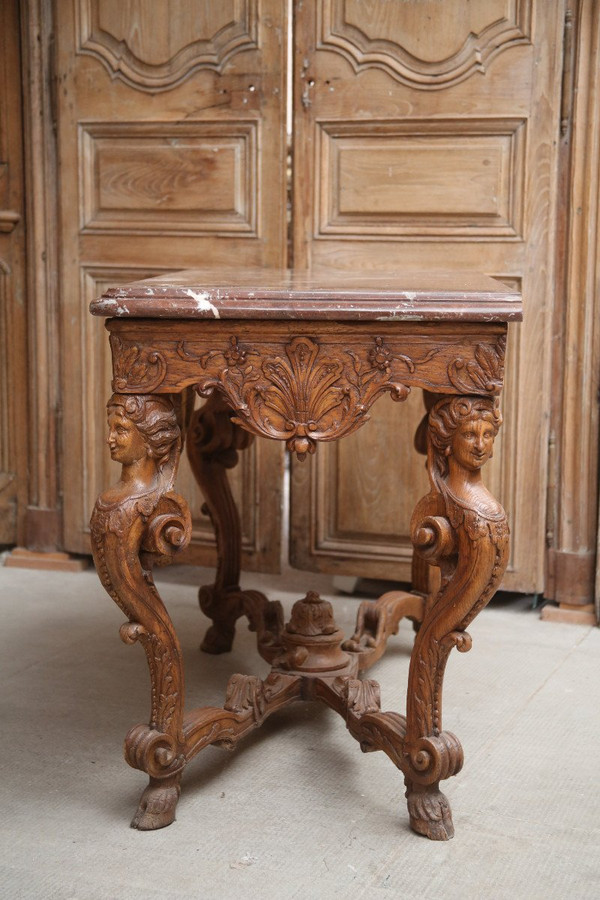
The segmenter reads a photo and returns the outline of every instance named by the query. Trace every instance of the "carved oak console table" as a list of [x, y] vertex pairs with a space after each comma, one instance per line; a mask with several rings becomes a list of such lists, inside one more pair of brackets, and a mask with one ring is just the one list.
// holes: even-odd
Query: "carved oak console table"
[[[404, 774], [411, 828], [439, 841], [454, 835], [450, 810], [438, 782], [460, 771], [464, 757], [457, 737], [442, 729], [441, 708], [444, 668], [451, 648], [468, 651], [472, 642], [465, 628], [494, 595], [507, 562], [508, 528], [504, 511], [482, 483], [481, 474], [501, 422], [498, 401], [503, 382], [507, 321], [521, 319], [520, 297], [492, 279], [474, 276], [312, 274], [250, 269], [241, 273], [191, 271], [111, 289], [90, 307], [94, 314], [107, 317], [113, 357], [113, 394], [108, 403], [110, 456], [123, 465], [120, 481], [98, 498], [91, 520], [94, 559], [103, 585], [128, 618], [120, 633], [126, 643], [140, 642], [146, 652], [151, 678], [151, 721], [132, 727], [124, 742], [128, 764], [148, 773], [150, 780], [131, 825], [149, 831], [174, 821], [182, 771], [189, 760], [210, 743], [229, 748], [277, 709], [299, 699], [321, 700], [341, 715], [363, 751], [383, 750]], [[396, 591], [360, 605], [355, 633], [345, 640], [335, 623], [331, 604], [312, 592], [297, 602], [285, 626], [280, 603], [239, 587], [240, 525], [225, 474], [255, 435], [281, 440], [302, 460], [321, 442], [336, 440], [364, 425], [373, 402], [386, 391], [401, 402], [413, 387], [423, 389], [427, 411], [414, 441], [426, 458], [431, 490], [416, 506], [411, 525], [415, 556], [412, 592]], [[201, 646], [211, 654], [231, 649], [236, 620], [244, 614], [257, 636], [258, 653], [273, 666], [267, 678], [233, 674], [227, 686], [224, 706], [184, 711], [184, 676], [180, 643], [151, 576], [152, 565], [166, 563], [189, 542], [191, 526], [187, 502], [172, 489], [185, 433], [188, 454], [216, 531], [219, 558], [215, 583], [200, 589], [200, 606], [212, 622]], [[358, 676], [379, 659], [403, 615], [415, 622], [416, 635], [410, 663], [406, 715], [381, 711], [378, 683]], [[208, 401], [192, 415], [182, 395], [193, 388]]]

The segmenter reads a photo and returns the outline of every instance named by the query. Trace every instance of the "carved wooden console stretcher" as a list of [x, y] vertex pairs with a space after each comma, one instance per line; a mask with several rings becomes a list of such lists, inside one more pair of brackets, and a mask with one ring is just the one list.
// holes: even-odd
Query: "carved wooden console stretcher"
[[[466, 652], [472, 644], [465, 628], [497, 590], [507, 562], [508, 528], [504, 511], [481, 482], [481, 467], [490, 458], [501, 419], [497, 400], [503, 384], [507, 321], [521, 319], [520, 296], [488, 277], [396, 274], [359, 275], [247, 270], [241, 273], [191, 271], [111, 289], [90, 307], [94, 314], [107, 317], [113, 357], [113, 394], [108, 403], [110, 456], [122, 464], [121, 480], [98, 498], [91, 520], [94, 559], [103, 585], [128, 618], [120, 631], [125, 643], [140, 642], [146, 652], [151, 678], [151, 721], [132, 727], [124, 742], [128, 764], [149, 773], [149, 782], [131, 825], [148, 831], [173, 822], [184, 765], [209, 743], [229, 748], [283, 705], [302, 699], [321, 700], [340, 714], [363, 751], [383, 750], [404, 774], [411, 828], [439, 841], [454, 835], [450, 810], [438, 782], [460, 771], [464, 757], [457, 737], [442, 728], [441, 708], [444, 668], [451, 648]], [[402, 402], [412, 388], [423, 388], [427, 412], [416, 434], [416, 448], [426, 455], [431, 490], [417, 505], [411, 525], [415, 556], [412, 592], [394, 591], [360, 606], [355, 633], [346, 641], [335, 623], [331, 604], [310, 592], [295, 604], [289, 623], [284, 625], [281, 605], [254, 590], [240, 590], [240, 525], [225, 474], [256, 435], [282, 440], [302, 460], [322, 441], [335, 441], [366, 423], [373, 401], [386, 392]], [[219, 561], [214, 584], [200, 589], [200, 606], [212, 622], [201, 646], [210, 654], [230, 650], [238, 617], [246, 616], [262, 657], [273, 665], [268, 678], [232, 675], [222, 708], [207, 707], [184, 712], [184, 673], [179, 641], [150, 574], [153, 565], [167, 562], [189, 542], [191, 526], [187, 502], [172, 489], [186, 430], [187, 452], [216, 530]], [[382, 655], [402, 616], [411, 618], [417, 630], [410, 663], [406, 715], [381, 711], [378, 683], [358, 677]], [[190, 416], [180, 394], [194, 388], [208, 402]]]

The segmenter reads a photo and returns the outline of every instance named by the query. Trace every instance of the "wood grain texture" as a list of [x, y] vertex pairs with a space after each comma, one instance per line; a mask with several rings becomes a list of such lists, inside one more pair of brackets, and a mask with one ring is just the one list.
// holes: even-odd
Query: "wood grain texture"
[[[519, 346], [512, 344], [507, 399], [516, 404], [512, 433], [504, 433], [492, 464], [495, 491], [500, 477], [512, 493], [502, 495], [517, 530], [505, 583], [507, 590], [543, 591], [545, 574], [546, 492], [548, 419], [539, 413], [550, 403], [551, 306], [553, 302], [558, 170], [557, 138], [560, 128], [561, 53], [564, 3], [552, 4], [551, 11], [527, 0], [521, 3], [396, 3], [340, 4], [332, 2], [302, 5], [296, 17], [295, 115], [294, 195], [293, 200], [294, 266], [371, 273], [395, 267], [402, 271], [483, 271], [522, 289], [526, 313]], [[383, 504], [366, 529], [364, 547], [355, 539], [351, 564], [356, 574], [374, 575], [380, 558], [380, 578], [406, 577], [410, 544], [405, 538], [393, 552], [384, 533], [377, 552], [377, 518], [389, 521], [398, 512], [395, 485], [390, 479], [382, 490]], [[490, 24], [514, 33], [484, 68], [459, 80], [449, 73], [458, 64], [464, 41], [477, 42]], [[299, 564], [312, 568], [340, 572], [351, 558], [295, 544], [292, 552]], [[313, 515], [300, 507], [323, 493], [317, 482], [323, 477], [339, 482], [331, 467], [319, 460], [313, 467], [316, 486], [297, 495], [293, 513], [307, 522]], [[328, 454], [369, 457], [367, 432], [361, 432]], [[397, 419], [409, 413], [405, 408], [392, 418], [383, 444], [396, 447], [402, 433]], [[405, 484], [414, 485], [423, 474], [416, 459], [402, 474]], [[412, 66], [428, 76], [400, 72], [404, 49], [419, 61]], [[318, 524], [325, 543], [337, 541], [330, 517]], [[417, 413], [405, 428], [407, 442], [418, 423]], [[341, 520], [352, 518], [352, 505], [341, 512]], [[407, 536], [406, 518], [397, 530]], [[296, 475], [303, 484], [308, 476], [300, 472]], [[357, 515], [365, 526], [366, 513]]]
[[[98, 451], [104, 416], [96, 390], [107, 378], [107, 350], [102, 329], [88, 320], [87, 305], [109, 282], [129, 281], [207, 261], [217, 267], [226, 262], [241, 266], [283, 265], [285, 261], [285, 52], [286, 6], [272, 0], [262, 0], [260, 18], [255, 0], [227, 0], [223, 4], [115, 3], [110, 0], [82, 0], [56, 5], [57, 139], [62, 178], [60, 189], [60, 256], [62, 353], [69, 366], [64, 378], [62, 445], [73, 450], [64, 486], [65, 548], [79, 553], [90, 550], [84, 507], [108, 482], [108, 464]], [[277, 570], [280, 563], [281, 448], [271, 443], [252, 449], [235, 474], [233, 490], [241, 504], [244, 566]], [[194, 529], [186, 559], [211, 565], [215, 558], [214, 535], [198, 499], [192, 506]], [[178, 483], [191, 487], [193, 477], [184, 461]], [[271, 472], [276, 483], [268, 487], [265, 472]]]
[[[505, 511], [481, 481], [481, 468], [490, 459], [501, 422], [498, 399], [503, 383], [507, 323], [462, 321], [458, 307], [448, 321], [328, 322], [295, 320], [292, 300], [279, 320], [114, 318], [110, 322], [114, 393], [107, 404], [110, 454], [121, 467], [120, 480], [98, 497], [90, 523], [95, 562], [103, 585], [128, 618], [120, 633], [126, 643], [140, 642], [146, 651], [151, 681], [151, 721], [132, 727], [125, 740], [125, 760], [150, 776], [131, 826], [149, 831], [173, 823], [184, 765], [208, 744], [231, 747], [275, 710], [298, 699], [322, 701], [339, 713], [364, 752], [383, 750], [404, 775], [411, 828], [433, 840], [448, 840], [454, 833], [449, 803], [439, 788], [440, 781], [457, 773], [464, 763], [460, 741], [442, 728], [442, 691], [445, 665], [451, 649], [470, 650], [471, 640], [465, 629], [496, 591], [508, 561], [508, 528]], [[293, 605], [290, 621], [284, 626], [281, 605], [257, 592], [239, 589], [241, 527], [225, 474], [257, 433], [283, 442], [302, 459], [322, 441], [335, 441], [363, 425], [376, 398], [385, 393], [404, 401], [413, 383], [426, 388], [427, 413], [418, 432], [417, 449], [426, 451], [429, 492], [419, 501], [411, 519], [411, 540], [422, 563], [440, 570], [429, 589], [418, 571], [417, 592], [394, 591], [360, 607], [355, 632], [347, 641], [335, 623], [332, 604], [311, 590]], [[165, 563], [191, 539], [191, 518], [185, 500], [173, 491], [182, 440], [180, 422], [188, 419], [185, 403], [174, 397], [191, 385], [209, 401], [190, 418], [187, 452], [216, 531], [219, 559], [214, 584], [201, 588], [199, 602], [212, 623], [201, 647], [210, 654], [230, 651], [237, 619], [245, 614], [261, 655], [273, 665], [267, 679], [237, 673], [230, 679], [223, 708], [200, 708], [184, 714], [182, 657], [175, 629], [150, 576], [152, 565]], [[356, 677], [379, 658], [404, 615], [418, 628], [410, 664], [406, 714], [381, 712], [379, 685]]]
[[496, 55], [517, 44], [529, 43], [530, 3], [526, 0], [510, 3], [503, 0], [470, 6], [442, 4], [430, 1], [416, 5], [407, 4], [400, 17], [394, 5], [381, 0], [371, 0], [366, 4], [357, 0], [324, 0], [319, 5], [319, 49], [333, 49], [349, 61], [358, 74], [370, 68], [379, 68], [401, 83], [424, 90], [443, 89], [486, 70]]
[[565, 241], [564, 302], [557, 307], [553, 363], [553, 431], [557, 450], [550, 478], [553, 486], [551, 527], [549, 535], [549, 582], [546, 595], [560, 603], [586, 605], [593, 601], [598, 519], [598, 493], [594, 487], [598, 482], [598, 403], [600, 384], [600, 304], [597, 286], [600, 269], [600, 245], [599, 241], [600, 203], [597, 174], [600, 157], [600, 77], [597, 63], [600, 52], [600, 12], [594, 3], [579, 3], [573, 26], [579, 36], [571, 119], [563, 139], [566, 162], [571, 174], [565, 198]]
[[233, 55], [258, 48], [258, 0], [225, 0], [219, 4], [175, 3], [165, 0], [153, 3], [151, 19], [138, 4], [129, 0], [77, 0], [78, 52], [89, 55], [101, 61], [112, 75], [120, 78], [136, 89], [154, 92], [172, 89], [196, 69], [209, 69], [220, 73]]
[[0, 544], [11, 544], [24, 539], [24, 523], [28, 497], [27, 346], [26, 322], [25, 213], [22, 118], [22, 107], [19, 79], [15, 77], [21, 67], [19, 15], [18, 4], [11, 0], [0, 7]]
[[[243, 454], [239, 465], [229, 474], [230, 484], [242, 521], [242, 557], [244, 570], [277, 569], [281, 526], [281, 482], [272, 473], [281, 466], [282, 448], [269, 442], [257, 441]], [[111, 391], [112, 369], [110, 349], [103, 320], [88, 315], [84, 321], [84, 352], [90, 371], [96, 372], [96, 381], [89, 380], [86, 384], [83, 430], [82, 470], [84, 474], [83, 489], [78, 499], [79, 516], [85, 522], [98, 494], [115, 479], [117, 466], [106, 454], [95, 423], [102, 422], [105, 415], [105, 398]], [[180, 557], [181, 562], [199, 565], [214, 565], [216, 561], [216, 547], [214, 530], [203, 508], [203, 500], [197, 489], [194, 477], [185, 454], [179, 464], [176, 479], [176, 490], [188, 498], [192, 521], [192, 540]], [[127, 282], [141, 277], [145, 273], [132, 268], [86, 267], [83, 271], [82, 295], [87, 303], [109, 288], [115, 280]], [[90, 552], [89, 529], [84, 524], [81, 537], [76, 545], [80, 552]], [[259, 515], [258, 508], [271, 511], [268, 515]], [[146, 270], [145, 274], [154, 275], [156, 270]]]

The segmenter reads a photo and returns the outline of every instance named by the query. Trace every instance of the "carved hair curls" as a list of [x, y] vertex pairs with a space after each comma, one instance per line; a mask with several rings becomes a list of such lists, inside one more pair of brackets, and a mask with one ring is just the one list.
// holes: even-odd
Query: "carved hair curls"
[[433, 458], [434, 472], [438, 475], [444, 477], [448, 471], [448, 451], [451, 446], [453, 436], [457, 429], [465, 422], [474, 418], [486, 420], [491, 424], [496, 436], [502, 423], [502, 418], [497, 400], [486, 397], [459, 397], [446, 397], [435, 404], [429, 415], [429, 433], [433, 450]]
[[108, 413], [118, 409], [123, 411], [123, 415], [134, 423], [140, 433], [149, 452], [150, 457], [156, 459], [159, 467], [163, 466], [169, 461], [174, 445], [179, 449], [181, 436], [174, 409], [169, 399], [153, 395], [133, 395], [113, 394], [107, 405]]

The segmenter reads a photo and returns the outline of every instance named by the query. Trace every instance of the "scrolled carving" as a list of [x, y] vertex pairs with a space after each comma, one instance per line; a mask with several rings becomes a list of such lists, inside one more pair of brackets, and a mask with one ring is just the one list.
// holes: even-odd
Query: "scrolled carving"
[[411, 537], [415, 551], [423, 558], [434, 563], [440, 559], [454, 555], [457, 548], [456, 533], [447, 518], [440, 516], [426, 516], [419, 521], [417, 518]]
[[183, 549], [188, 545], [191, 538], [192, 525], [188, 507], [183, 498], [171, 491], [160, 500], [148, 525], [142, 546], [145, 562], [150, 553], [154, 565], [165, 565], [171, 562], [174, 553]]
[[456, 736], [449, 732], [442, 732], [422, 738], [407, 747], [407, 755], [410, 764], [411, 778], [422, 784], [432, 784], [458, 773], [462, 767], [464, 759], [461, 745]]
[[[151, 678], [151, 708], [149, 725], [136, 726], [126, 738], [125, 755], [130, 764], [147, 772], [153, 778], [163, 779], [180, 771], [184, 764], [182, 728], [183, 718], [183, 674], [180, 647], [172, 624], [153, 583], [150, 567], [156, 563], [163, 564], [187, 544], [191, 531], [191, 521], [186, 502], [172, 491], [181, 447], [181, 436], [174, 407], [169, 397], [113, 394], [107, 406], [111, 457], [121, 464], [121, 480], [98, 497], [91, 521], [92, 547], [97, 570], [105, 589], [130, 620], [120, 630], [122, 639], [129, 645], [139, 641], [145, 650]], [[163, 809], [166, 825], [174, 815], [174, 805], [164, 804], [164, 790], [160, 789], [161, 802], [151, 785], [138, 810], [135, 827], [144, 828], [158, 827], [155, 823], [163, 820], [156, 810]], [[177, 791], [174, 781], [168, 793], [171, 804], [176, 803]]]
[[494, 345], [480, 343], [476, 346], [474, 352], [475, 360], [466, 360], [462, 357], [456, 358], [448, 367], [448, 376], [452, 385], [459, 390], [466, 393], [478, 393], [499, 394], [503, 386], [506, 343], [506, 335], [501, 335]]
[[[493, 595], [499, 584], [508, 559], [508, 529], [505, 512], [481, 481], [481, 468], [492, 455], [494, 440], [502, 421], [497, 400], [490, 397], [460, 396], [442, 398], [430, 407], [427, 435], [428, 445], [428, 471], [432, 490], [417, 506], [410, 526], [416, 553], [441, 569], [441, 586], [437, 594], [430, 598], [416, 639], [411, 661], [407, 699], [407, 729], [404, 749], [411, 823], [414, 829], [436, 839], [444, 839], [453, 835], [448, 803], [437, 787], [439, 780], [456, 773], [462, 765], [462, 750], [456, 736], [442, 730], [442, 686], [446, 662], [452, 647], [464, 652], [471, 648], [471, 638], [465, 631], [468, 624]], [[492, 357], [479, 353], [479, 364]], [[479, 377], [472, 368], [469, 377]]]
[[110, 339], [113, 355], [113, 378], [112, 387], [115, 392], [126, 390], [138, 393], [150, 393], [160, 386], [164, 380], [167, 370], [167, 366], [164, 356], [159, 352], [142, 346], [136, 343], [129, 343], [125, 345], [117, 335], [112, 334]]
[[172, 736], [147, 725], [141, 724], [132, 728], [126, 736], [124, 746], [126, 759], [131, 767], [147, 772], [151, 776], [155, 778], [173, 774], [182, 770], [185, 764], [185, 759], [182, 748]]
[[394, 353], [384, 346], [382, 338], [376, 338], [374, 347], [359, 354], [350, 350], [346, 351], [347, 361], [327, 352], [312, 336], [297, 336], [284, 345], [285, 356], [278, 353], [266, 353], [240, 344], [234, 335], [225, 351], [211, 350], [194, 357], [184, 343], [179, 346], [178, 353], [197, 360], [208, 374], [197, 382], [197, 391], [205, 396], [216, 388], [221, 392], [235, 413], [232, 421], [255, 433], [285, 441], [288, 449], [302, 459], [316, 450], [317, 442], [334, 440], [357, 429], [369, 419], [368, 412], [377, 397], [388, 391], [396, 401], [405, 400], [410, 389], [397, 378], [392, 363], [402, 363], [408, 372], [414, 372], [415, 362], [403, 354]]

